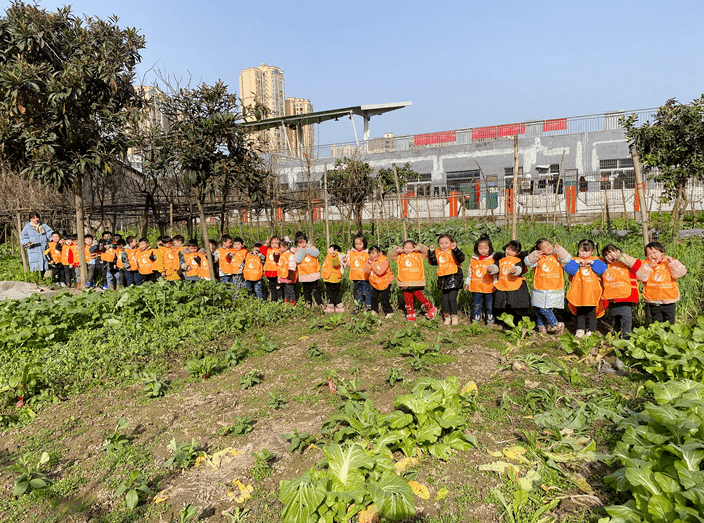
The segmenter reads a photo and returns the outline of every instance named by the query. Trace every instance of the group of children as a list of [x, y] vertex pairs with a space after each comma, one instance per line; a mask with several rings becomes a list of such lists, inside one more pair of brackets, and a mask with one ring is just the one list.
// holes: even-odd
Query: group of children
[[[632, 329], [632, 308], [639, 300], [638, 280], [644, 283], [643, 294], [653, 320], [674, 323], [679, 292], [677, 282], [687, 272], [683, 264], [667, 255], [661, 243], [651, 242], [645, 248], [645, 261], [637, 260], [610, 244], [603, 248], [599, 259], [596, 244], [589, 238], [578, 242], [576, 256], [572, 257], [563, 247], [541, 237], [529, 252], [523, 251], [520, 241], [512, 240], [495, 253], [490, 238], [484, 234], [475, 242], [466, 280], [463, 275], [464, 254], [449, 234], [439, 236], [437, 246], [427, 247], [409, 240], [385, 253], [378, 245], [369, 246], [363, 234], [355, 236], [352, 248], [345, 254], [337, 244], [330, 245], [321, 266], [320, 252], [303, 233], [297, 233], [293, 241], [275, 235], [248, 250], [242, 238], [225, 235], [218, 244], [211, 239], [209, 246], [215, 277], [221, 281], [248, 290], [249, 294], [262, 300], [264, 296], [263, 282], [266, 278], [270, 299], [296, 304], [296, 284], [300, 283], [304, 300], [310, 307], [314, 303], [324, 307], [325, 312], [345, 312], [340, 290], [344, 271], [348, 269], [358, 307], [376, 314], [380, 306], [386, 317], [392, 317], [391, 286], [395, 278], [403, 295], [407, 320], [416, 321], [415, 300], [420, 303], [427, 319], [433, 319], [439, 311], [424, 294], [425, 282], [424, 259], [437, 269], [437, 285], [442, 293], [442, 313], [445, 324], [458, 325], [458, 295], [462, 288], [472, 293], [472, 323], [480, 322], [484, 316], [487, 326], [495, 325], [495, 317], [506, 311], [519, 319], [533, 307], [539, 332], [562, 334], [565, 324], [557, 320], [553, 309], [564, 309], [565, 299], [576, 318], [576, 337], [597, 331], [597, 319], [609, 308], [613, 328], [627, 338]], [[194, 281], [211, 278], [208, 255], [193, 238], [186, 243], [181, 235], [160, 237], [154, 249], [146, 238], [122, 237], [105, 231], [96, 245], [91, 235], [86, 235], [84, 248], [88, 269], [87, 288], [96, 285], [99, 276], [105, 290], [159, 279]], [[46, 254], [56, 282], [64, 287], [79, 282], [79, 248], [75, 236], [63, 238], [55, 231]], [[525, 277], [528, 268], [533, 270], [533, 291], [529, 292]], [[324, 282], [327, 304], [323, 303], [319, 283]], [[391, 269], [390, 261], [398, 264], [396, 279]], [[569, 276], [569, 288], [566, 294], [563, 272]]]
[[[580, 338], [597, 331], [597, 320], [609, 308], [612, 327], [626, 339], [632, 331], [633, 308], [639, 301], [638, 281], [643, 282], [643, 295], [653, 321], [675, 323], [676, 303], [680, 298], [677, 280], [686, 274], [686, 269], [682, 263], [666, 255], [663, 245], [657, 241], [645, 245], [645, 261], [637, 260], [610, 243], [601, 250], [601, 259], [597, 255], [597, 245], [590, 239], [581, 240], [577, 246], [577, 254], [574, 258], [560, 245], [554, 245], [545, 238], [539, 239], [530, 252], [523, 251], [520, 242], [513, 240], [502, 247], [503, 253], [495, 253], [489, 236], [482, 236], [475, 243], [465, 288], [473, 293], [472, 321], [479, 322], [485, 309], [487, 325], [494, 325], [496, 315], [507, 312], [516, 317], [527, 315], [529, 307], [534, 307], [538, 332], [562, 334], [565, 326], [555, 316], [553, 309], [564, 309], [565, 297], [569, 308], [576, 318], [576, 337]], [[529, 293], [524, 274], [529, 268], [533, 269], [533, 293]], [[565, 294], [563, 271], [569, 276], [569, 289]]]

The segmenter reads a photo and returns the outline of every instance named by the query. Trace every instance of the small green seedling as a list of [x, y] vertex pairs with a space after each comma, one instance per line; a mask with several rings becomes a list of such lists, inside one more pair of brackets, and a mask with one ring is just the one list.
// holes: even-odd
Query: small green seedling
[[397, 382], [400, 383], [404, 382], [406, 379], [402, 373], [401, 369], [393, 367], [390, 367], [388, 371], [386, 376], [386, 380], [392, 388]]
[[241, 345], [240, 341], [235, 341], [231, 346], [224, 354], [224, 359], [225, 363], [228, 367], [232, 367], [236, 366], [244, 360], [246, 356], [246, 351]]
[[260, 452], [256, 452], [251, 455], [254, 457], [254, 466], [249, 471], [250, 476], [256, 481], [260, 481], [271, 475], [273, 471], [270, 463], [277, 457], [265, 448]]
[[143, 391], [146, 392], [148, 397], [153, 398], [164, 396], [167, 388], [167, 384], [165, 380], [154, 373], [144, 373], [139, 377], [139, 381], [144, 384]]
[[197, 378], [208, 379], [218, 368], [218, 359], [212, 356], [206, 356], [200, 359], [191, 359], [186, 361], [185, 366], [185, 370], [193, 377]]
[[113, 434], [106, 437], [103, 448], [106, 452], [110, 453], [114, 451], [123, 449], [130, 441], [130, 439], [124, 432], [127, 428], [129, 424], [125, 417], [121, 417], [117, 422], [115, 430]]
[[261, 373], [257, 370], [252, 370], [239, 378], [239, 382], [242, 390], [248, 389], [260, 383], [262, 378]]
[[262, 333], [255, 335], [255, 337], [258, 343], [258, 348], [266, 353], [270, 353], [275, 351], [279, 349], [279, 345], [268, 339], [266, 335]]
[[311, 434], [307, 432], [303, 432], [299, 433], [295, 428], [293, 434], [283, 434], [282, 437], [291, 443], [287, 451], [292, 453], [298, 451], [302, 454], [305, 449], [309, 446], [315, 443], [315, 438]]
[[252, 432], [254, 423], [251, 417], [247, 416], [239, 417], [234, 416], [233, 419], [235, 423], [234, 424], [224, 428], [220, 432], [221, 435], [245, 435]]
[[238, 507], [234, 507], [231, 512], [223, 512], [222, 515], [227, 516], [229, 523], [241, 523], [245, 521], [248, 517], [251, 510], [249, 509]]
[[267, 402], [267, 405], [275, 410], [282, 409], [287, 409], [286, 402], [283, 397], [277, 397], [273, 392], [268, 392], [270, 398]]
[[311, 344], [313, 345], [309, 346], [306, 352], [306, 356], [310, 359], [317, 359], [323, 356], [324, 354], [323, 350], [319, 348], [317, 344]]
[[148, 482], [142, 477], [142, 473], [137, 470], [133, 470], [129, 475], [128, 480], [122, 483], [113, 494], [114, 497], [119, 497], [123, 494], [125, 494], [125, 500], [129, 510], [134, 510], [139, 503], [140, 497], [144, 497], [153, 494], [152, 490], [148, 487]]
[[27, 452], [21, 455], [16, 463], [9, 468], [20, 474], [14, 481], [14, 487], [12, 491], [13, 496], [18, 497], [29, 492], [47, 487], [51, 482], [42, 470], [42, 466], [48, 463], [50, 458], [47, 452], [43, 452], [38, 462], [35, 466], [31, 460], [31, 454]]
[[199, 450], [199, 444], [192, 438], [191, 442], [176, 443], [175, 437], [171, 439], [168, 447], [173, 453], [171, 457], [166, 460], [163, 464], [164, 467], [169, 468], [176, 464], [183, 469], [187, 469], [195, 460], [203, 452]]
[[186, 523], [193, 520], [197, 515], [200, 508], [189, 503], [180, 511], [180, 523]]

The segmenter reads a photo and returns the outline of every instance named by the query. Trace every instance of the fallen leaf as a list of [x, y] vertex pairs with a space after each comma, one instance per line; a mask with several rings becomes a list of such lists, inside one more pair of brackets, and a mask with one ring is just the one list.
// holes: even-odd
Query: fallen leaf
[[471, 380], [465, 384], [465, 385], [460, 392], [460, 395], [474, 394], [478, 393], [478, 388], [475, 382]]
[[581, 474], [577, 473], [566, 473], [565, 477], [576, 486], [583, 492], [587, 494], [593, 494], [594, 492], [592, 488]]
[[529, 462], [523, 455], [528, 451], [521, 446], [514, 446], [502, 450], [505, 457], [515, 460], [525, 462]]
[[308, 336], [303, 336], [297, 339], [300, 341], [305, 340], [311, 338]]
[[430, 495], [428, 488], [421, 484], [413, 480], [408, 482], [408, 483], [412, 490], [415, 495], [425, 500], [429, 499]]
[[512, 469], [516, 471], [520, 469], [514, 465], [501, 461], [497, 461], [487, 464], [483, 464], [478, 467], [479, 470], [494, 471], [500, 473], [506, 473], [508, 469]]
[[404, 458], [395, 464], [397, 473], [405, 472], [408, 468], [418, 465], [420, 459], [416, 458], [408, 457], [410, 458]]
[[161, 503], [169, 499], [168, 498], [168, 497], [164, 495], [160, 496], [161, 495], [157, 495], [154, 499], [154, 503], [157, 504]]
[[519, 372], [527, 372], [529, 371], [529, 367], [524, 362], [520, 361], [514, 361], [512, 365], [513, 370]]
[[541, 480], [539, 473], [535, 470], [529, 470], [524, 477], [519, 479], [518, 482], [521, 488], [527, 491], [532, 491], [534, 484], [538, 483], [539, 484]]
[[253, 491], [253, 486], [243, 484], [240, 480], [235, 479], [232, 483], [233, 487], [228, 490], [227, 497], [233, 500], [237, 503], [241, 503], [252, 497], [251, 496]]
[[526, 379], [524, 382], [524, 386], [526, 389], [533, 390], [539, 387], [539, 382], [533, 381]]
[[488, 451], [488, 454], [493, 457], [498, 458], [502, 457], [503, 455], [504, 454], [500, 451]]
[[381, 514], [380, 510], [373, 503], [364, 510], [360, 511], [358, 515], [358, 519], [359, 523], [377, 523], [380, 519]]
[[216, 452], [211, 456], [206, 453], [201, 454], [195, 461], [195, 466], [197, 467], [202, 464], [208, 464], [213, 470], [217, 470], [223, 462], [227, 463], [232, 461], [234, 457], [239, 455], [241, 453], [232, 447], [229, 447], [220, 451]]
[[449, 495], [449, 491], [447, 488], [443, 487], [438, 491], [434, 501], [438, 501], [445, 498]]

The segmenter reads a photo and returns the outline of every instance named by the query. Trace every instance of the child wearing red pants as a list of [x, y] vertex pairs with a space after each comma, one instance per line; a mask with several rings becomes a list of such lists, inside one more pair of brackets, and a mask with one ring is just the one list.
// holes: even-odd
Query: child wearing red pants
[[416, 316], [414, 306], [414, 298], [418, 300], [426, 310], [426, 318], [431, 320], [436, 316], [438, 311], [423, 293], [425, 285], [423, 262], [428, 256], [428, 248], [421, 244], [417, 244], [410, 240], [406, 240], [401, 247], [395, 246], [389, 253], [389, 259], [398, 263], [398, 286], [403, 292], [406, 311], [406, 320], [415, 322]]

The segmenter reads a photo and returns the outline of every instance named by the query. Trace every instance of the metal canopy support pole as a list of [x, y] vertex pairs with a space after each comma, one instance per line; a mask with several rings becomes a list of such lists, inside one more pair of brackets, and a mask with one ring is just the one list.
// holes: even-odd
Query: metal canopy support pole
[[369, 116], [365, 114], [363, 117], [364, 127], [364, 146], [365, 152], [369, 153], [368, 146], [368, 142], [370, 137], [369, 132], [369, 128], [370, 116]]
[[349, 114], [349, 117], [352, 122], [353, 130], [355, 135], [356, 147], [359, 148], [359, 144], [358, 137], [356, 130], [356, 128], [353, 117], [353, 113], [351, 111]]
[[299, 124], [296, 128], [297, 132], [297, 153], [299, 158], [303, 158], [303, 137], [304, 135], [303, 130], [303, 126]]
[[287, 130], [285, 125], [283, 121], [282, 120], [281, 125], [284, 134], [290, 155], [293, 157], [294, 155], [288, 136]]

